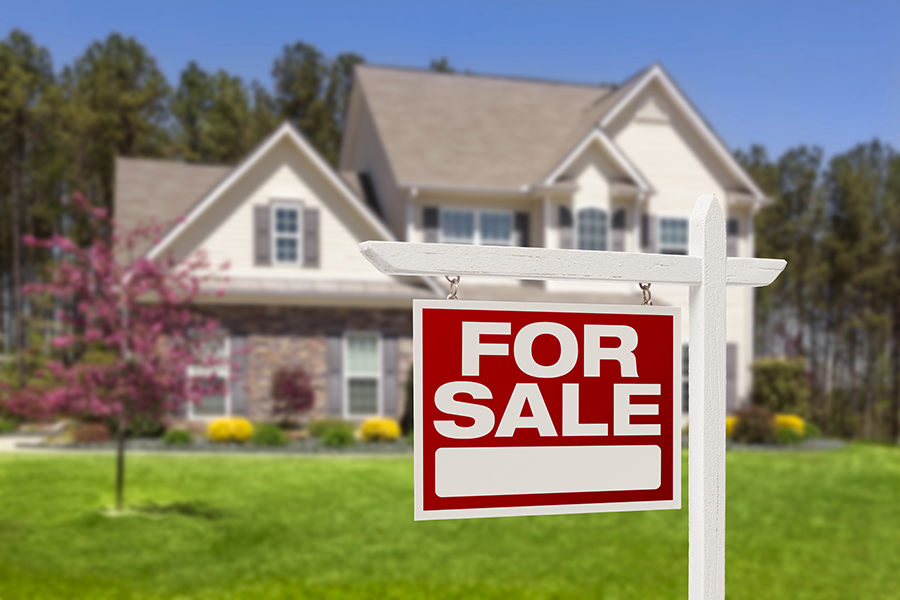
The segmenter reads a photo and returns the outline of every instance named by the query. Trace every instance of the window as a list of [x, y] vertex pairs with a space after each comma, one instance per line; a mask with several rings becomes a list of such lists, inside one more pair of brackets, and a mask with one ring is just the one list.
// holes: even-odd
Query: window
[[[187, 374], [190, 378], [203, 378], [205, 381], [203, 385], [206, 390], [198, 404], [188, 403], [188, 417], [194, 419], [212, 418], [231, 415], [231, 403], [229, 382], [230, 378], [230, 341], [227, 337], [205, 344], [202, 354], [201, 364], [189, 366]], [[212, 362], [212, 366], [206, 365]]]
[[274, 204], [272, 208], [273, 254], [275, 264], [298, 264], [300, 260], [300, 233], [301, 229], [299, 208], [295, 206]]
[[607, 250], [607, 246], [608, 221], [606, 212], [597, 208], [584, 208], [579, 211], [577, 220], [578, 230], [578, 248], [582, 250]]
[[505, 212], [494, 212], [480, 211], [480, 243], [483, 245], [509, 245], [512, 243], [513, 231], [513, 217], [511, 213]]
[[442, 241], [446, 243], [467, 244], [475, 244], [475, 215], [474, 211], [459, 210], [451, 209], [444, 209], [441, 214], [441, 231]]
[[380, 415], [380, 375], [381, 371], [380, 340], [378, 333], [350, 333], [345, 336], [345, 415], [349, 417], [362, 416]]
[[674, 218], [660, 218], [659, 222], [660, 232], [660, 253], [667, 254], [677, 254], [686, 255], [688, 252], [688, 219]]
[[448, 243], [484, 245], [511, 245], [513, 238], [513, 216], [511, 212], [503, 211], [493, 211], [466, 209], [453, 209], [447, 208], [441, 210], [440, 222], [441, 228], [441, 242]]

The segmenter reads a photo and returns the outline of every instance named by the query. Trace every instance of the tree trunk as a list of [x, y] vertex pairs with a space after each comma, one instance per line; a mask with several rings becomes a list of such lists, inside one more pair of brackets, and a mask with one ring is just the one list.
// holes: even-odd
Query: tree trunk
[[14, 151], [14, 156], [12, 168], [12, 213], [11, 218], [13, 261], [13, 321], [14, 345], [16, 356], [16, 386], [22, 389], [25, 385], [25, 366], [24, 361], [25, 337], [23, 317], [21, 229], [22, 175], [21, 171], [23, 163], [22, 158], [21, 140], [17, 140], [17, 147]]
[[120, 417], [118, 422], [117, 441], [116, 474], [116, 511], [121, 512], [123, 507], [124, 485], [125, 451], [125, 441], [127, 424], [125, 419]]
[[896, 443], [900, 443], [900, 303], [895, 302], [893, 306], [893, 315], [890, 368], [892, 373], [891, 378], [891, 392], [889, 426], [889, 432], [891, 439]]

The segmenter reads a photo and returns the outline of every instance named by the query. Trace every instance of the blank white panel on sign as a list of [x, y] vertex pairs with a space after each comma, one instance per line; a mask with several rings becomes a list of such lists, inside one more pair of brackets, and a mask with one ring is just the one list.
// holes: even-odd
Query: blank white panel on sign
[[498, 447], [464, 448], [439, 448], [435, 454], [435, 492], [439, 497], [484, 496], [577, 492], [595, 492], [633, 490], [655, 490], [661, 485], [661, 449], [657, 446], [641, 446]]

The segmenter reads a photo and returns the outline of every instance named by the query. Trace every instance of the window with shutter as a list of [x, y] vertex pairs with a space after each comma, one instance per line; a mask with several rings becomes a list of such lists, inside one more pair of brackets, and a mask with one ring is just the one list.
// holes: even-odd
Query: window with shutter
[[598, 250], [603, 251], [607, 250], [608, 221], [606, 212], [598, 208], [591, 207], [578, 210], [578, 248], [582, 250]]
[[513, 243], [514, 222], [513, 213], [509, 211], [499, 211], [475, 209], [451, 208], [440, 208], [440, 241], [444, 243], [484, 245], [509, 245]]
[[659, 220], [659, 252], [665, 254], [679, 254], [684, 255], [688, 254], [688, 219], [684, 218], [677, 218], [661, 217]]
[[274, 264], [283, 265], [295, 265], [300, 263], [302, 250], [301, 243], [302, 211], [297, 205], [274, 203], [271, 210], [272, 218], [272, 255]]
[[345, 337], [344, 352], [345, 403], [344, 414], [348, 417], [378, 416], [381, 412], [381, 392], [380, 387], [382, 371], [380, 345], [380, 337], [378, 333], [347, 333]]

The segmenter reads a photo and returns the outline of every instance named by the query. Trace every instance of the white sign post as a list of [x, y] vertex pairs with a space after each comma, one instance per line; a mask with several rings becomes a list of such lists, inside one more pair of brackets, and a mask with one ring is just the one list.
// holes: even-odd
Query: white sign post
[[689, 252], [688, 256], [534, 248], [496, 247], [390, 242], [363, 242], [359, 250], [381, 272], [392, 275], [504, 277], [526, 279], [571, 280], [689, 285], [690, 352], [689, 357], [689, 600], [722, 600], [725, 596], [725, 396], [726, 378], [725, 355], [726, 285], [765, 287], [773, 282], [787, 264], [783, 259], [726, 258], [726, 229], [724, 215], [714, 193], [699, 198], [690, 218]]

